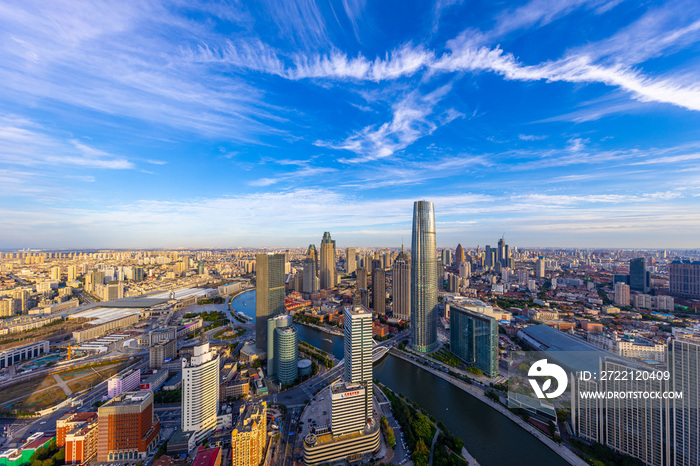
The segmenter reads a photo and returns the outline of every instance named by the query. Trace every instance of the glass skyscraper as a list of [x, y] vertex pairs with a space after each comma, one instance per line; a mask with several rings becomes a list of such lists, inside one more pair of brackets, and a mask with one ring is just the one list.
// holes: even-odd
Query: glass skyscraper
[[484, 372], [488, 377], [494, 377], [498, 375], [498, 324], [495, 318], [466, 308], [455, 304], [449, 304], [450, 326], [450, 351], [465, 362], [473, 364]]
[[421, 352], [427, 352], [433, 350], [437, 345], [437, 312], [437, 268], [434, 206], [432, 202], [426, 201], [415, 201], [414, 206], [412, 235], [411, 288], [411, 320], [412, 348]]
[[258, 254], [256, 257], [256, 346], [259, 351], [267, 351], [268, 319], [285, 312], [284, 300], [285, 294], [285, 276], [284, 272], [285, 262], [285, 254]]

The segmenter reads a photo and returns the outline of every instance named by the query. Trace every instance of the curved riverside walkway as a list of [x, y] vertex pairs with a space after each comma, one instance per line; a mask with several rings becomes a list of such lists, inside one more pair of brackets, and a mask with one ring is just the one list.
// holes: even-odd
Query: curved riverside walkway
[[526, 430], [569, 463], [576, 466], [587, 466], [587, 463], [568, 448], [555, 442], [533, 426], [527, 423], [518, 416], [514, 414], [503, 405], [492, 400], [485, 396], [482, 391], [462, 381], [443, 372], [430, 367], [412, 359], [398, 349], [392, 348], [389, 353], [421, 368], [443, 379], [473, 396], [491, 407], [510, 419], [521, 427]]

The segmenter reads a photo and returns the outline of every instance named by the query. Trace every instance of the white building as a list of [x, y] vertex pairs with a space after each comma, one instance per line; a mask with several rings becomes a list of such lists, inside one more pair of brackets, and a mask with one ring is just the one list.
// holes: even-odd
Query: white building
[[194, 348], [194, 354], [190, 359], [182, 358], [182, 410], [181, 417], [183, 432], [194, 432], [198, 441], [204, 438], [212, 431], [216, 429], [219, 397], [219, 358], [209, 347], [209, 343], [205, 343]]
[[372, 314], [361, 306], [346, 307], [345, 316], [345, 382], [365, 384], [365, 410], [364, 415], [365, 419], [372, 417], [373, 411], [373, 386], [372, 369], [373, 361]]

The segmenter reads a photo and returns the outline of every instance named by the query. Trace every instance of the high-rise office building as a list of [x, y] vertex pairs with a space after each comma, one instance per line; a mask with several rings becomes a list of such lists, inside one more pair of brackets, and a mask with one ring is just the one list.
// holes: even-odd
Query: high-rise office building
[[276, 378], [280, 384], [288, 384], [293, 382], [296, 378], [298, 374], [298, 345], [297, 328], [293, 325], [292, 316], [285, 314], [281, 314], [268, 320], [267, 376], [272, 378]]
[[508, 267], [508, 247], [505, 243], [503, 236], [498, 242], [497, 257], [497, 261], [500, 262], [503, 267]]
[[447, 267], [451, 266], [452, 260], [452, 255], [450, 250], [448, 249], [443, 249], [441, 253], [441, 256], [443, 263], [444, 266]]
[[306, 257], [309, 258], [313, 260], [315, 264], [315, 269], [317, 273], [319, 269], [319, 256], [314, 244], [310, 244], [307, 251]]
[[645, 293], [649, 292], [651, 289], [651, 283], [650, 274], [646, 269], [646, 258], [642, 257], [640, 258], [630, 259], [630, 290], [639, 291]]
[[536, 265], [535, 270], [536, 274], [536, 278], [544, 278], [545, 276], [545, 260], [541, 255], [536, 261]]
[[619, 306], [630, 306], [630, 286], [623, 283], [617, 282], [619, 283], [615, 283], [614, 290], [614, 303]]
[[680, 260], [675, 260], [669, 265], [670, 293], [676, 296], [696, 299], [700, 298], [700, 261]]
[[161, 369], [166, 361], [173, 359], [177, 356], [177, 339], [171, 340], [161, 340], [149, 348], [149, 369], [154, 370]]
[[459, 269], [459, 276], [463, 278], [467, 278], [471, 277], [471, 263], [466, 261], [460, 264]]
[[460, 264], [465, 261], [465, 252], [461, 244], [458, 244], [455, 254], [455, 266], [459, 267]]
[[673, 433], [674, 455], [672, 465], [688, 466], [700, 464], [700, 409], [698, 405], [700, 401], [700, 338], [695, 334], [680, 334], [670, 343], [671, 347], [670, 367], [671, 371], [671, 390], [683, 393], [683, 397], [672, 401], [672, 408], [671, 429]]
[[367, 417], [365, 417], [365, 398], [366, 392], [364, 384], [360, 384], [342, 382], [331, 385], [331, 430], [334, 437], [340, 436], [364, 430], [367, 422]]
[[137, 461], [145, 459], [156, 447], [159, 439], [160, 429], [160, 422], [153, 410], [153, 394], [149, 389], [133, 392], [125, 392], [113, 398], [98, 408], [98, 435], [97, 462], [112, 462]]
[[414, 204], [411, 259], [411, 323], [412, 346], [416, 351], [425, 352], [433, 350], [437, 345], [437, 288], [435, 219], [433, 203], [428, 201], [416, 201]]
[[320, 259], [320, 269], [319, 276], [321, 289], [332, 289], [335, 285], [335, 276], [336, 272], [335, 267], [335, 241], [331, 239], [331, 234], [325, 231], [321, 242]]
[[351, 274], [355, 271], [357, 267], [356, 258], [356, 248], [346, 248], [346, 270], [347, 274]]
[[318, 281], [316, 271], [316, 265], [315, 261], [311, 258], [307, 257], [303, 263], [303, 291], [306, 293], [316, 293], [318, 290]]
[[372, 265], [372, 292], [373, 308], [374, 312], [380, 315], [386, 315], [386, 281], [385, 272], [381, 260], [373, 260]]
[[182, 358], [182, 407], [181, 411], [182, 431], [187, 432], [194, 432], [198, 441], [204, 438], [216, 428], [217, 422], [219, 395], [219, 359], [215, 352], [209, 348], [209, 342], [194, 347], [193, 355], [188, 359]]
[[239, 417], [235, 427], [231, 434], [232, 438], [231, 445], [232, 466], [258, 466], [264, 459], [263, 454], [266, 447], [267, 433], [267, 414], [266, 401], [260, 403], [241, 407]]
[[67, 269], [67, 278], [68, 282], [75, 281], [77, 277], [77, 267], [74, 265], [69, 265]]
[[467, 302], [445, 304], [450, 307], [446, 312], [450, 317], [450, 351], [464, 361], [471, 364], [480, 369], [489, 377], [494, 377], [498, 375], [498, 327], [497, 314], [493, 313], [492, 307], [478, 300], [471, 300]]
[[284, 270], [285, 258], [284, 254], [258, 254], [256, 257], [256, 347], [261, 351], [267, 351], [267, 320], [270, 318], [285, 312], [284, 298], [285, 296], [285, 281]]
[[485, 252], [484, 265], [486, 268], [490, 268], [494, 267], [495, 260], [494, 257], [494, 252], [491, 247], [490, 245], [486, 245], [485, 248]]
[[402, 248], [393, 265], [393, 285], [392, 289], [393, 299], [393, 317], [406, 321], [410, 320], [410, 315], [411, 309], [410, 300], [411, 296], [410, 291], [410, 265], [407, 257]]
[[373, 416], [373, 406], [372, 402], [373, 392], [372, 366], [373, 362], [372, 314], [362, 307], [349, 307], [345, 309], [344, 319], [345, 337], [344, 346], [345, 354], [344, 359], [345, 363], [345, 382], [364, 385], [365, 391], [364, 397], [365, 401], [363, 415], [365, 420]]
[[367, 289], [367, 269], [363, 267], [358, 267], [356, 270], [356, 277], [357, 289]]
[[53, 280], [60, 280], [61, 276], [61, 270], [59, 266], [55, 266], [50, 268], [50, 279]]

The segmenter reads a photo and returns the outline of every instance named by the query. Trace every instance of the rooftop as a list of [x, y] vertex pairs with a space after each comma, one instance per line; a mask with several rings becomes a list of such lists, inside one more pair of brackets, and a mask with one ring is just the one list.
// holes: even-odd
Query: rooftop
[[192, 466], [213, 466], [216, 464], [222, 450], [219, 447], [207, 449], [200, 448], [197, 454], [192, 463]]

